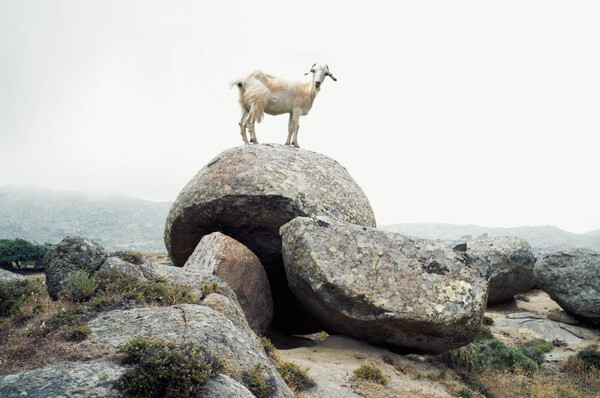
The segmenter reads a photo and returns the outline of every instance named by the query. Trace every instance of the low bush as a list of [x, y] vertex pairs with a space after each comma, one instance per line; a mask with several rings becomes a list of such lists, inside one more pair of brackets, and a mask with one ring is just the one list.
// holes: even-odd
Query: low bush
[[246, 370], [241, 373], [242, 382], [256, 397], [261, 398], [266, 398], [270, 397], [274, 394], [275, 390], [275, 385], [273, 380], [267, 380], [262, 374], [262, 363], [257, 363], [253, 368]]
[[595, 368], [596, 370], [600, 370], [600, 351], [592, 348], [588, 348], [577, 353], [577, 358], [581, 360], [586, 368], [587, 369]]
[[221, 360], [209, 355], [202, 346], [196, 346], [190, 343], [181, 345], [170, 342], [140, 338], [135, 338], [127, 343], [122, 349], [124, 363], [134, 365], [115, 383], [119, 390], [124, 393], [136, 397], [189, 397], [193, 395], [198, 387], [206, 383], [209, 378], [215, 377], [224, 366]]
[[[469, 372], [478, 373], [488, 370], [495, 372], [502, 371], [514, 371], [518, 369], [522, 369], [526, 372], [531, 372], [536, 370], [538, 366], [536, 362], [529, 357], [520, 349], [507, 345], [496, 339], [474, 342], [449, 353], [451, 366], [458, 367]], [[530, 352], [537, 352], [534, 348]]]
[[143, 263], [143, 255], [139, 252], [116, 252], [116, 253], [120, 259], [130, 263], [138, 265]]
[[9, 317], [17, 313], [23, 304], [30, 302], [34, 303], [41, 300], [45, 293], [45, 286], [40, 278], [34, 280], [28, 279], [23, 280], [0, 281], [0, 318], [5, 317]]
[[385, 385], [389, 382], [389, 377], [385, 376], [380, 368], [373, 364], [365, 364], [354, 370], [355, 377], [373, 382], [378, 384]]
[[533, 360], [539, 365], [543, 363], [545, 359], [545, 354], [551, 351], [554, 347], [553, 343], [547, 341], [543, 339], [536, 339], [532, 341], [524, 343], [519, 346], [519, 350], [528, 357]]
[[491, 317], [485, 316], [483, 318], [483, 325], [490, 326], [494, 324], [494, 320]]
[[72, 301], [79, 302], [88, 300], [94, 293], [98, 286], [98, 284], [93, 276], [84, 271], [80, 271], [73, 274], [69, 279], [65, 288], [62, 293], [65, 298]]
[[302, 391], [306, 390], [314, 385], [314, 381], [309, 377], [308, 372], [308, 368], [303, 369], [297, 364], [293, 362], [283, 361], [277, 368], [278, 372], [289, 387], [295, 392]]

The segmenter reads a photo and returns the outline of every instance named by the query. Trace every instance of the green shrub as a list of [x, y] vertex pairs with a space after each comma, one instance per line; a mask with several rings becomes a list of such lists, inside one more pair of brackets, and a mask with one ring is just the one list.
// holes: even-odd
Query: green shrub
[[593, 367], [600, 370], [600, 351], [590, 348], [578, 352], [577, 357], [584, 362], [586, 369], [589, 369]]
[[483, 325], [490, 326], [494, 324], [494, 320], [491, 317], [485, 316], [483, 318]]
[[289, 387], [294, 391], [302, 391], [307, 389], [314, 385], [314, 381], [308, 376], [308, 368], [303, 369], [297, 364], [293, 362], [283, 361], [277, 368], [278, 372]]
[[524, 343], [519, 346], [519, 350], [528, 357], [535, 361], [539, 366], [543, 363], [545, 359], [545, 354], [551, 351], [554, 347], [553, 343], [547, 341], [543, 339], [536, 339], [533, 341]]
[[213, 293], [218, 293], [220, 292], [218, 283], [214, 282], [211, 284], [203, 284], [202, 289], [203, 295], [206, 296]]
[[461, 391], [460, 389], [459, 396], [461, 398], [471, 398], [471, 393], [469, 389], [462, 389]]
[[223, 362], [207, 353], [202, 346], [196, 346], [190, 343], [180, 345], [170, 342], [140, 338], [135, 338], [127, 343], [121, 350], [124, 355], [123, 363], [133, 365], [116, 383], [119, 390], [124, 393], [137, 397], [189, 397], [193, 395], [196, 388], [206, 383], [209, 378], [215, 377], [223, 367]]
[[270, 355], [276, 351], [276, 348], [268, 338], [264, 336], [263, 335], [260, 339], [260, 340], [267, 355]]
[[82, 325], [83, 326], [78, 326], [70, 328], [68, 331], [67, 339], [71, 341], [82, 341], [86, 339], [91, 335], [92, 331], [88, 326]]
[[373, 364], [365, 364], [367, 365], [362, 365], [358, 368], [353, 371], [354, 375], [358, 378], [364, 379], [378, 384], [385, 385], [389, 382], [389, 378], [383, 374], [380, 368]]
[[134, 276], [128, 274], [112, 271], [100, 271], [95, 276], [99, 286], [96, 294], [92, 302], [100, 310], [106, 307], [113, 307], [123, 302], [132, 301], [140, 303], [161, 305], [166, 306], [177, 304], [199, 303], [202, 298], [195, 294], [192, 288], [186, 285], [178, 285], [164, 281], [148, 280], [141, 280]]
[[90, 299], [98, 287], [99, 286], [94, 277], [83, 271], [78, 271], [71, 276], [67, 282], [67, 286], [63, 293], [67, 299], [78, 302], [86, 301]]
[[522, 369], [528, 372], [537, 370], [537, 363], [523, 353], [523, 351], [514, 347], [508, 346], [496, 339], [492, 339], [471, 343], [464, 347], [459, 348], [451, 353], [451, 361], [453, 365], [474, 373], [480, 373], [486, 370], [495, 372], [502, 371], [513, 371], [517, 369]]
[[263, 364], [257, 363], [254, 367], [248, 370], [242, 372], [242, 382], [256, 397], [260, 398], [264, 398], [271, 397], [275, 391], [275, 386], [273, 380], [266, 380], [262, 374], [261, 368]]
[[20, 309], [22, 305], [29, 301], [33, 302], [40, 301], [45, 292], [45, 287], [41, 279], [37, 279], [33, 280], [29, 279], [23, 280], [0, 281], [0, 317], [8, 317], [17, 313]]
[[139, 252], [117, 252], [118, 256], [120, 259], [130, 263], [138, 265], [143, 263], [143, 255]]

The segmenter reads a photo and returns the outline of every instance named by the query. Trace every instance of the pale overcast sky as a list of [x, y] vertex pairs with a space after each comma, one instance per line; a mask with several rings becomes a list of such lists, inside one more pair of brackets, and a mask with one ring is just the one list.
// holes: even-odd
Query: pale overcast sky
[[[0, 185], [17, 184], [83, 191], [115, 192], [156, 200], [174, 200], [181, 189], [209, 160], [230, 147], [241, 145], [237, 93], [228, 83], [256, 69], [293, 80], [306, 80], [304, 74], [316, 60], [327, 63], [338, 81], [327, 80], [308, 115], [300, 119], [299, 143], [303, 148], [328, 155], [344, 165], [369, 197], [379, 224], [402, 222], [443, 222], [489, 226], [554, 225], [572, 232], [585, 232], [600, 228], [599, 141], [600, 117], [600, 1], [336, 1], [298, 1], [0, 0]], [[257, 128], [259, 142], [285, 143], [288, 116], [267, 117]]]

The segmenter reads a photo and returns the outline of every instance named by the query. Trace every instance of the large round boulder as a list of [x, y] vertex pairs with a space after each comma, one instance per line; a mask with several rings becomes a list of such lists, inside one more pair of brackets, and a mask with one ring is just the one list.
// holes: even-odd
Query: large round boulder
[[535, 259], [529, 244], [522, 239], [514, 237], [489, 237], [468, 241], [466, 253], [475, 266], [485, 278], [489, 279], [489, 286], [488, 303], [494, 303], [510, 299], [517, 294], [526, 292], [534, 286], [533, 270]]
[[271, 322], [273, 313], [273, 305], [269, 283], [265, 271], [256, 255], [241, 243], [218, 232], [203, 236], [193, 253], [183, 267], [184, 270], [217, 276], [227, 283], [233, 290], [250, 326], [254, 332], [260, 335], [265, 333]]
[[600, 324], [600, 253], [587, 249], [580, 248], [556, 252], [538, 260], [534, 268], [535, 283], [566, 311], [585, 322], [597, 325]]
[[103, 247], [98, 243], [94, 241], [83, 237], [75, 236], [67, 236], [60, 242], [52, 247], [45, 256], [43, 261], [46, 277], [46, 283], [49, 296], [53, 299], [57, 299], [70, 279], [75, 273], [83, 271], [91, 274], [101, 266], [107, 257], [107, 253]]
[[334, 333], [350, 335], [377, 344], [388, 344], [436, 353], [462, 346], [473, 340], [479, 331], [486, 303], [487, 282], [472, 265], [464, 253], [447, 248], [441, 243], [329, 220], [318, 216], [318, 218], [297, 218], [282, 227], [283, 255], [290, 288], [307, 309]]
[[279, 227], [298, 216], [326, 215], [338, 220], [360, 225], [375, 226], [374, 214], [366, 196], [344, 167], [331, 158], [311, 151], [273, 144], [241, 146], [227, 150], [208, 163], [184, 188], [175, 201], [167, 218], [165, 230], [165, 244], [174, 265], [183, 266], [203, 236], [218, 231], [242, 243], [258, 256], [267, 273], [271, 286], [274, 304], [274, 324], [280, 329], [299, 333], [314, 330], [318, 326], [302, 315], [303, 310], [288, 290], [281, 254], [281, 241]]

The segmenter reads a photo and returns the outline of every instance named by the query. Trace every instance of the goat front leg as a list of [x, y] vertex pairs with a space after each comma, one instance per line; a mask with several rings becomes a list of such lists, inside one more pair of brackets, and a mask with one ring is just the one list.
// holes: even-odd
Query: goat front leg
[[290, 137], [292, 138], [292, 145], [297, 148], [301, 148], [300, 147], [298, 143], [297, 138], [299, 128], [299, 124], [300, 112], [293, 112], [290, 118], [288, 136], [288, 140], [287, 145], [289, 145]]
[[288, 135], [285, 144], [287, 146], [291, 145], [292, 138], [294, 129], [294, 125], [293, 112], [291, 112], [290, 115], [288, 125]]

